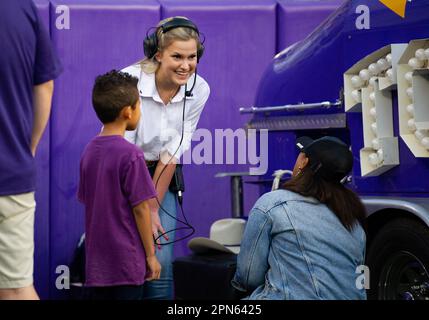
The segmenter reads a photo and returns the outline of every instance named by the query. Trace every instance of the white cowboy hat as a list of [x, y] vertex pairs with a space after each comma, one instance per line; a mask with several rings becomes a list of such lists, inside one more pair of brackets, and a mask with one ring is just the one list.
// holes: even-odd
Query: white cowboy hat
[[210, 250], [215, 250], [230, 253], [238, 254], [240, 250], [240, 245], [246, 222], [246, 220], [238, 218], [228, 218], [215, 221], [210, 228], [210, 238], [198, 237], [191, 239], [188, 243], [188, 248], [197, 253], [204, 253]]

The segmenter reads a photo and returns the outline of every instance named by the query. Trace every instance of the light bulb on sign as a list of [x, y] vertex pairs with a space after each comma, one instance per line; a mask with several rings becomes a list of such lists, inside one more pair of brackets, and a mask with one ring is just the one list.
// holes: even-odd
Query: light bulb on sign
[[427, 149], [429, 149], [429, 137], [425, 137], [421, 140], [421, 144]]
[[370, 164], [374, 166], [377, 166], [379, 163], [379, 159], [377, 153], [371, 153], [370, 155], [369, 153], [368, 159]]
[[373, 132], [376, 137], [377, 135], [377, 126], [376, 122], [373, 122], [371, 125], [371, 129]]
[[375, 102], [375, 92], [371, 92], [369, 95], [369, 99], [373, 102]]
[[422, 61], [426, 59], [425, 52], [426, 51], [422, 48], [418, 49], [417, 49], [415, 53], [415, 57], [420, 60]]
[[416, 131], [415, 121], [414, 118], [410, 118], [407, 122], [407, 125], [410, 131], [412, 132]]
[[408, 104], [410, 105], [407, 105], [406, 109], [408, 113], [412, 116], [414, 116], [414, 105], [412, 104]]
[[363, 80], [358, 76], [356, 75], [351, 78], [351, 81], [354, 88], [361, 88], [363, 84]]
[[386, 60], [388, 63], [389, 67], [392, 66], [392, 57], [391, 53], [390, 53], [386, 55]]
[[379, 74], [381, 70], [380, 69], [377, 63], [373, 63], [369, 65], [368, 70], [370, 73], [370, 74], [375, 76]]
[[369, 112], [371, 116], [375, 119], [376, 117], [376, 109], [377, 108], [374, 107], [370, 108]]
[[377, 61], [377, 64], [382, 71], [383, 71], [389, 68], [389, 64], [386, 59], [382, 58]]
[[372, 145], [373, 149], [378, 150], [380, 147], [379, 142], [380, 141], [376, 138], [372, 140]]
[[421, 68], [423, 67], [424, 63], [423, 61], [416, 58], [411, 58], [408, 63], [408, 65], [414, 69]]
[[387, 70], [386, 73], [387, 78], [391, 81], [389, 82], [394, 82], [394, 74], [392, 69], [391, 68]]
[[414, 134], [417, 139], [417, 140], [421, 141], [423, 138], [427, 137], [427, 133], [423, 130], [416, 130], [414, 133]]
[[413, 89], [414, 88], [410, 87], [406, 89], [406, 92], [408, 96], [412, 101], [413, 99]]
[[352, 98], [357, 102], [361, 102], [361, 95], [359, 90], [353, 90], [351, 93]]
[[429, 48], [425, 49], [425, 55], [426, 59], [429, 59]]
[[371, 77], [369, 81], [369, 85], [373, 87], [374, 88], [376, 87], [376, 83], [378, 78], [376, 77]]
[[383, 153], [383, 150], [381, 149], [380, 148], [377, 152], [378, 158], [380, 163], [381, 162], [383, 161], [383, 155], [384, 157]]
[[368, 81], [370, 77], [370, 71], [369, 73], [368, 69], [364, 69], [359, 72], [359, 77], [364, 81]]
[[405, 78], [409, 84], [412, 84], [412, 72], [410, 72], [412, 71], [408, 72], [405, 74]]

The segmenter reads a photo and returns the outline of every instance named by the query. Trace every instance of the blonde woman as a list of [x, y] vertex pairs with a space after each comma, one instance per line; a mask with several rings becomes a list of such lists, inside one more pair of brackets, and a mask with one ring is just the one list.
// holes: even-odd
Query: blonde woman
[[141, 103], [141, 119], [136, 130], [129, 133], [126, 138], [137, 145], [142, 149], [157, 192], [157, 198], [150, 201], [153, 234], [158, 244], [157, 256], [162, 266], [161, 279], [147, 283], [143, 299], [173, 299], [173, 275], [172, 270], [173, 244], [175, 237], [176, 219], [176, 195], [168, 190], [181, 155], [190, 147], [192, 135], [196, 128], [201, 114], [210, 93], [210, 88], [206, 81], [196, 74], [197, 65], [204, 51], [197, 26], [191, 21], [184, 17], [175, 17], [162, 20], [153, 33], [146, 36], [144, 43], [145, 59], [122, 70], [139, 78], [138, 87]]

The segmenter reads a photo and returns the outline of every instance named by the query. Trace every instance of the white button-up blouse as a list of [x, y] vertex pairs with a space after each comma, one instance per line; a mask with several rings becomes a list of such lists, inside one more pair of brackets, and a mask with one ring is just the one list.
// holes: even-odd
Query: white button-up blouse
[[[185, 119], [183, 127], [183, 142], [180, 144], [182, 133], [182, 116], [185, 91], [184, 84], [168, 105], [165, 105], [159, 95], [155, 83], [155, 73], [149, 74], [142, 71], [139, 64], [135, 64], [121, 70], [139, 78], [138, 87], [141, 103], [141, 118], [135, 131], [126, 131], [124, 138], [142, 148], [146, 160], [159, 160], [162, 155], [173, 156], [178, 160], [184, 152], [190, 148], [192, 136], [197, 126], [201, 114], [210, 93], [210, 89], [208, 83], [201, 77], [197, 75], [196, 83], [191, 96], [186, 98], [185, 115]], [[195, 76], [191, 76], [187, 84], [187, 89], [190, 90]]]

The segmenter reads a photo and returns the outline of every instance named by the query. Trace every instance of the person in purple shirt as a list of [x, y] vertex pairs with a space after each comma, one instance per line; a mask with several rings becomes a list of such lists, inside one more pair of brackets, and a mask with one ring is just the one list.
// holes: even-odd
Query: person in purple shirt
[[34, 227], [35, 200], [34, 196], [35, 186], [35, 156], [37, 147], [49, 119], [53, 89], [53, 79], [57, 78], [63, 69], [53, 48], [48, 34], [32, 0], [20, 0], [18, 1], [0, 1], [0, 44], [1, 48], [0, 61], [0, 299], [38, 299], [33, 283]]
[[92, 299], [140, 299], [143, 292], [143, 283], [147, 280], [159, 279], [161, 267], [156, 257], [151, 228], [151, 219], [148, 200], [157, 196], [144, 159], [143, 151], [123, 138], [125, 130], [134, 130], [140, 118], [140, 104], [137, 86], [138, 79], [126, 73], [113, 70], [96, 78], [92, 96], [93, 106], [99, 119], [104, 125], [100, 134], [87, 145], [82, 155], [80, 165], [80, 178], [78, 190], [78, 198], [85, 206], [85, 218], [86, 286], [90, 288], [88, 296]]

